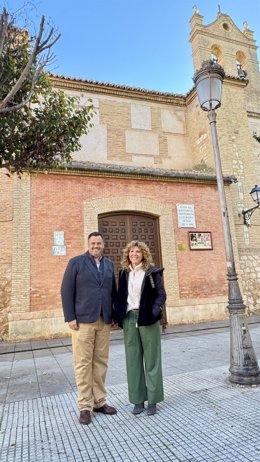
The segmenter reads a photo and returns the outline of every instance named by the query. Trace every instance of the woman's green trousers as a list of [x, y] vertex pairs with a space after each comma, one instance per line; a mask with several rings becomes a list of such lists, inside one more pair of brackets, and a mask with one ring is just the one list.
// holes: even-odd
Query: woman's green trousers
[[160, 327], [159, 321], [152, 325], [148, 326], [137, 326], [138, 311], [129, 311], [123, 322], [127, 374], [129, 401], [134, 404], [138, 404], [148, 400], [148, 404], [156, 404], [164, 399], [161, 359], [161, 350]]

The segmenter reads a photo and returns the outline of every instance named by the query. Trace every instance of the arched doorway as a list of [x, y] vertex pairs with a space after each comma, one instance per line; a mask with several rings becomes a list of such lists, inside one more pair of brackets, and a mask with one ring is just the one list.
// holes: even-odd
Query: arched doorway
[[[124, 213], [120, 212], [116, 213], [112, 213], [100, 214], [98, 217], [98, 230], [102, 233], [105, 243], [104, 255], [111, 259], [114, 263], [115, 269], [115, 274], [118, 275], [121, 265], [122, 251], [128, 242], [132, 240], [139, 240], [144, 242], [149, 246], [155, 265], [160, 266], [162, 265], [161, 258], [161, 253], [159, 229], [159, 223], [158, 218], [152, 215], [129, 212]], [[165, 305], [163, 309], [163, 314], [161, 322], [163, 329], [165, 329], [167, 322]]]
[[155, 265], [161, 266], [161, 255], [159, 229], [159, 225], [158, 218], [154, 216], [146, 214], [139, 214], [135, 212], [120, 212], [116, 213], [112, 213], [100, 214], [98, 217], [98, 226], [99, 230], [104, 236], [105, 243], [104, 255], [111, 259], [114, 262], [116, 275], [119, 272], [123, 249], [130, 240], [139, 240], [144, 242], [149, 246]]
[[[167, 295], [167, 308], [172, 315], [172, 321], [174, 317], [172, 308], [179, 304], [180, 298], [176, 245], [172, 205], [160, 201], [158, 197], [151, 198], [140, 196], [139, 197], [128, 195], [126, 196], [118, 194], [117, 196], [110, 196], [87, 200], [84, 203], [84, 228], [85, 248], [88, 247], [87, 237], [90, 232], [99, 229], [99, 217], [102, 218], [117, 215], [128, 215], [133, 214], [142, 217], [156, 219], [158, 232], [157, 236], [159, 244], [159, 265], [163, 265], [165, 269], [164, 274], [164, 278]], [[156, 258], [155, 263], [157, 264], [158, 260]], [[121, 260], [121, 254], [118, 259]]]

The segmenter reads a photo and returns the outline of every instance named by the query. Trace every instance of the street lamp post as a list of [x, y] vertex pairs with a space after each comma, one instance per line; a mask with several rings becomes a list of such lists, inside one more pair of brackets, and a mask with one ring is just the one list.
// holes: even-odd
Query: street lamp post
[[201, 108], [207, 112], [211, 130], [216, 172], [217, 183], [219, 195], [225, 247], [227, 269], [228, 289], [228, 306], [230, 321], [230, 373], [229, 382], [246, 385], [260, 384], [260, 371], [252, 344], [247, 322], [244, 305], [238, 281], [238, 278], [235, 267], [234, 256], [228, 214], [221, 162], [216, 124], [216, 114], [215, 110], [221, 105], [222, 84], [225, 76], [224, 69], [216, 62], [210, 60], [203, 62], [200, 70], [196, 72], [193, 79], [196, 87]]

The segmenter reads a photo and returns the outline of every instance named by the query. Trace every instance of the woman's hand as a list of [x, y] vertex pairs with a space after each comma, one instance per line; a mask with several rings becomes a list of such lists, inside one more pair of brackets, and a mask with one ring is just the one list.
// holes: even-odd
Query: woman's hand
[[153, 305], [152, 309], [152, 313], [154, 317], [155, 318], [159, 318], [161, 315], [162, 311], [162, 307], [158, 305]]

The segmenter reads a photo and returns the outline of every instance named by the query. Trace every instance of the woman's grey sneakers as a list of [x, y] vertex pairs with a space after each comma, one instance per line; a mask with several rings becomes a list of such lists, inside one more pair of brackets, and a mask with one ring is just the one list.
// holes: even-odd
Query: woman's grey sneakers
[[142, 413], [144, 409], [144, 403], [139, 403], [141, 404], [135, 404], [133, 409], [132, 412], [132, 413], [136, 415]]
[[[138, 403], [140, 404], [135, 404], [133, 409], [132, 412], [135, 415], [141, 414], [144, 410], [144, 403]], [[147, 415], [149, 415], [150, 416], [155, 414], [156, 412], [156, 404], [148, 404], [147, 411]]]
[[156, 404], [148, 404], [147, 411], [147, 415], [154, 415], [156, 412]]

